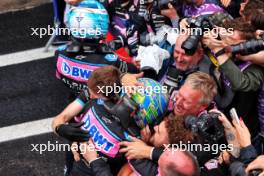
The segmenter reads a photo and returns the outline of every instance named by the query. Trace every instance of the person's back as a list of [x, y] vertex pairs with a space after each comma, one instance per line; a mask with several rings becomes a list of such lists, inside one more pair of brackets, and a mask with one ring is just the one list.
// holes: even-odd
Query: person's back
[[71, 33], [72, 41], [68, 45], [62, 46], [56, 51], [55, 55], [57, 59], [57, 77], [60, 79], [70, 88], [76, 93], [86, 87], [85, 83], [89, 78], [91, 74], [95, 69], [103, 66], [112, 65], [117, 67], [122, 72], [126, 72], [129, 70], [132, 72], [137, 72], [136, 67], [131, 64], [130, 65], [118, 59], [118, 58], [111, 50], [109, 46], [103, 43], [106, 37], [108, 30], [109, 16], [105, 8], [102, 4], [97, 1], [93, 0], [87, 1], [82, 1], [75, 7], [71, 7], [67, 15], [67, 26]]
[[72, 45], [66, 45], [62, 46], [57, 50], [55, 54], [55, 58], [57, 58], [56, 73], [57, 78], [61, 80], [68, 87], [76, 93], [83, 89], [87, 87], [86, 83], [90, 76], [93, 71], [98, 68], [109, 65], [112, 65], [118, 68], [122, 72], [126, 72], [128, 71], [136, 73], [137, 71], [136, 67], [133, 65], [120, 60], [118, 56], [109, 51], [98, 51], [98, 48], [102, 47], [103, 44], [97, 46], [97, 50], [90, 50], [90, 52], [86, 52], [82, 50], [77, 52], [68, 52], [67, 49]]
[[[81, 128], [89, 133], [90, 137], [94, 143], [95, 149], [98, 152], [99, 156], [104, 158], [110, 166], [111, 170], [112, 170], [113, 174], [118, 172], [122, 165], [124, 164], [125, 160], [124, 156], [119, 153], [119, 142], [126, 140], [126, 136], [128, 136], [128, 134], [124, 129], [119, 122], [115, 120], [112, 116], [106, 109], [104, 106], [104, 101], [101, 99], [94, 99], [87, 103], [82, 117], [83, 126]], [[87, 167], [83, 161], [75, 162], [71, 174], [74, 175], [78, 174], [79, 175], [88, 175], [92, 173], [91, 168]]]

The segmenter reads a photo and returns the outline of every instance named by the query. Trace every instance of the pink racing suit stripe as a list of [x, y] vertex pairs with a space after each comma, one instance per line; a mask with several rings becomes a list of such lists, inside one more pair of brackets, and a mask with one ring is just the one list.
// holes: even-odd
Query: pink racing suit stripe
[[117, 154], [119, 150], [120, 147], [119, 144], [120, 141], [118, 140], [109, 133], [97, 119], [92, 111], [92, 109], [91, 109], [84, 115], [83, 120], [84, 124], [82, 127], [82, 129], [88, 131], [90, 136], [92, 139], [94, 143], [96, 149], [102, 153], [110, 157], [112, 157], [114, 158]]
[[100, 67], [98, 66], [93, 66], [86, 64], [82, 64], [66, 59], [60, 55], [58, 58], [57, 63], [57, 69], [58, 73], [63, 75], [68, 78], [81, 82], [86, 82], [90, 76], [90, 74], [96, 69]]

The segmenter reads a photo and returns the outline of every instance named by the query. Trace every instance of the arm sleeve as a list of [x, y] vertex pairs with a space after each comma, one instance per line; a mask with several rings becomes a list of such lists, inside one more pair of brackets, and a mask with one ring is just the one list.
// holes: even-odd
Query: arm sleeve
[[101, 158], [99, 158], [90, 163], [91, 169], [92, 167], [93, 176], [113, 176], [113, 173], [112, 175], [109, 165]]
[[128, 63], [119, 59], [116, 61], [116, 62], [115, 66], [123, 73], [128, 73], [126, 72], [133, 73], [139, 73], [139, 71], [135, 65], [130, 63]]
[[243, 92], [251, 91], [255, 91], [261, 88], [263, 84], [264, 80], [264, 68], [260, 66], [253, 64], [248, 67], [244, 72], [240, 71], [240, 70], [229, 58], [226, 62], [221, 65], [220, 64], [220, 69], [223, 74], [228, 78], [232, 86], [232, 89], [236, 91], [245, 91]]
[[75, 101], [77, 101], [83, 106], [90, 100], [90, 96], [89, 91], [88, 89], [83, 89], [78, 96]]
[[240, 155], [239, 159], [244, 163], [247, 164], [254, 160], [257, 156], [257, 153], [255, 149], [252, 145], [249, 145], [249, 146], [243, 148], [242, 147], [240, 151]]
[[164, 148], [162, 147], [158, 148], [154, 147], [151, 158], [152, 158], [152, 161], [156, 162], [157, 164], [160, 157], [164, 150]]
[[146, 176], [156, 176], [158, 173], [158, 164], [150, 160], [146, 159], [139, 159], [135, 160], [130, 160], [129, 163], [133, 171], [137, 173], [137, 175]]

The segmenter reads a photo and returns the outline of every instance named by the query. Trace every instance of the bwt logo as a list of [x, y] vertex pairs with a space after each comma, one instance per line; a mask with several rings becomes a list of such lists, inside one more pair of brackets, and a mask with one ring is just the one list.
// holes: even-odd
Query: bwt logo
[[83, 128], [87, 131], [88, 131], [90, 136], [93, 140], [95, 144], [101, 147], [104, 151], [109, 152], [114, 146], [114, 144], [105, 137], [104, 138], [104, 134], [103, 136], [100, 131], [96, 125], [91, 123], [90, 121], [90, 117], [88, 114], [88, 117], [86, 121], [84, 123]]
[[72, 75], [70, 76], [75, 77], [79, 78], [78, 77], [83, 79], [88, 80], [88, 79], [90, 76], [92, 72], [92, 70], [89, 70], [82, 68], [74, 66], [71, 67], [67, 62], [63, 62], [62, 65], [61, 70], [63, 74], [68, 75]]

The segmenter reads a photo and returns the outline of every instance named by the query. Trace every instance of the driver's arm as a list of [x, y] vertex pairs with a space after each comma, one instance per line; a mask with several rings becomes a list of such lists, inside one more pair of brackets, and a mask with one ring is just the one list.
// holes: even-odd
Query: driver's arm
[[54, 132], [55, 133], [56, 133], [55, 131], [56, 127], [62, 124], [64, 124], [70, 121], [73, 117], [77, 115], [81, 112], [83, 108], [83, 104], [81, 103], [79, 99], [76, 99], [76, 100], [69, 104], [61, 113], [54, 117], [53, 121], [52, 122], [52, 128]]

